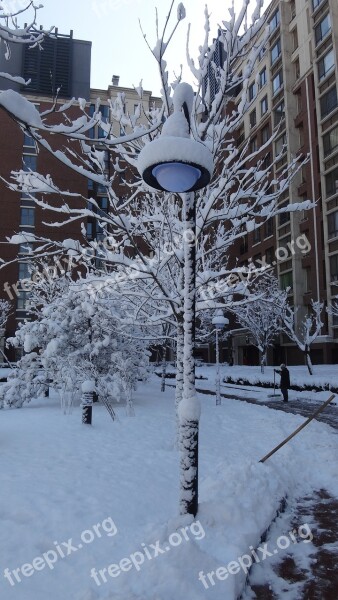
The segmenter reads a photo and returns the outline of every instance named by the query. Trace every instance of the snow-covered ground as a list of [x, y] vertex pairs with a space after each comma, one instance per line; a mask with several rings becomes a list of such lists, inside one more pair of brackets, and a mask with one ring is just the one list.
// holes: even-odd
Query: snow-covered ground
[[[289, 366], [291, 385], [296, 385], [300, 386], [307, 385], [312, 385], [324, 388], [327, 384], [334, 387], [338, 387], [338, 365], [314, 365], [314, 375], [310, 377], [306, 365]], [[221, 381], [228, 376], [236, 380], [244, 379], [254, 383], [258, 381], [263, 381], [270, 382], [273, 386], [274, 376], [274, 369], [279, 367], [266, 366], [264, 374], [261, 373], [259, 366], [230, 366], [221, 364], [220, 369]], [[221, 391], [227, 394], [231, 394], [231, 389], [236, 396], [253, 398], [258, 401], [262, 401], [271, 400], [272, 388], [263, 388], [258, 386], [241, 384], [225, 384], [221, 383]], [[204, 380], [197, 380], [196, 384], [198, 388], [215, 391], [215, 383], [216, 369], [215, 365], [204, 365], [196, 369], [197, 376], [202, 376], [208, 378]], [[316, 402], [324, 402], [328, 397], [328, 391], [317, 391], [314, 389], [310, 391], [289, 390], [289, 400], [303, 399], [303, 401]], [[276, 395], [278, 392], [280, 377], [275, 374]]]
[[[338, 497], [338, 437], [328, 425], [314, 422], [264, 464], [259, 463], [260, 459], [299, 425], [304, 418], [233, 400], [223, 400], [220, 407], [215, 407], [215, 397], [201, 395], [202, 413], [200, 428], [200, 478], [199, 511], [196, 522], [177, 516], [179, 468], [178, 454], [173, 445], [175, 428], [173, 387], [160, 392], [160, 379], [154, 375], [149, 382], [141, 386], [135, 396], [136, 417], [127, 418], [123, 407], [118, 407], [119, 422], [112, 422], [104, 407], [94, 405], [93, 427], [81, 425], [80, 407], [76, 407], [69, 416], [61, 412], [56, 398], [37, 400], [19, 410], [13, 409], [0, 411], [1, 477], [1, 560], [0, 597], [6, 600], [138, 600], [235, 599], [244, 584], [246, 558], [259, 543], [260, 535], [269, 525], [283, 495], [298, 496], [321, 488]], [[305, 523], [299, 523], [296, 539], [305, 556], [309, 555], [310, 533]], [[276, 536], [275, 551], [287, 552], [279, 547]], [[275, 535], [289, 535], [286, 530]]]

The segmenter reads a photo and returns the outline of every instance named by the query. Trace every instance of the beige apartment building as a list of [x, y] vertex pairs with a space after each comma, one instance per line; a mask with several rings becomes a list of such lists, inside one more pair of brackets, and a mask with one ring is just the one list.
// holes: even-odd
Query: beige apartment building
[[[274, 133], [273, 143], [260, 154], [267, 166], [277, 159], [271, 176], [281, 175], [285, 166], [293, 160], [309, 156], [309, 160], [297, 175], [289, 189], [280, 200], [280, 206], [297, 203], [307, 199], [315, 200], [316, 205], [308, 211], [286, 212], [279, 215], [243, 238], [234, 251], [231, 263], [243, 265], [264, 257], [269, 264], [275, 265], [281, 288], [290, 288], [289, 301], [298, 308], [299, 323], [309, 309], [311, 299], [324, 301], [327, 307], [338, 293], [338, 103], [337, 92], [338, 74], [338, 0], [274, 0], [267, 9], [262, 27], [252, 43], [258, 48], [265, 39], [248, 88], [249, 109], [239, 130], [237, 142], [241, 148], [249, 139], [250, 150], [259, 150]], [[311, 351], [313, 362], [338, 362], [338, 322], [323, 310], [324, 326]], [[245, 330], [232, 330], [231, 349], [236, 364], [257, 364], [258, 356]], [[302, 356], [286, 337], [282, 336], [269, 356], [270, 363], [284, 360], [291, 364], [302, 363]], [[236, 70], [240, 72], [242, 65], [237, 63]]]

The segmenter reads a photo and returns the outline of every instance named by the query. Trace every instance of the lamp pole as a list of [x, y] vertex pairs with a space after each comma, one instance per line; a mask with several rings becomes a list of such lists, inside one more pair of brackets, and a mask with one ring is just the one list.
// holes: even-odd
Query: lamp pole
[[174, 110], [163, 125], [161, 135], [144, 146], [138, 157], [138, 169], [143, 180], [151, 187], [156, 189], [180, 194], [183, 204], [184, 225], [183, 238], [184, 268], [184, 302], [183, 317], [184, 339], [183, 364], [183, 396], [178, 408], [179, 419], [180, 471], [180, 513], [196, 516], [198, 507], [198, 442], [200, 407], [195, 388], [195, 359], [194, 355], [195, 337], [196, 271], [196, 218], [195, 191], [207, 186], [210, 181], [213, 170], [213, 156], [207, 146], [191, 137], [190, 118], [194, 100], [194, 93], [192, 87], [184, 82], [176, 86], [173, 97]]
[[219, 354], [219, 337], [218, 335], [219, 331], [217, 327], [216, 328], [216, 406], [221, 404], [220, 383], [220, 373]]
[[215, 316], [212, 320], [213, 325], [215, 325], [216, 349], [216, 406], [221, 405], [220, 381], [220, 372], [219, 349], [219, 333], [223, 327], [229, 324], [229, 320], [220, 314]]
[[179, 438], [181, 451], [180, 460], [180, 514], [191, 514], [196, 516], [198, 507], [198, 446], [200, 405], [197, 399], [195, 384], [195, 351], [196, 289], [196, 217], [195, 196], [194, 191], [183, 195], [185, 220], [184, 227], [184, 317], [183, 326], [184, 330], [183, 375], [183, 398], [181, 402]]

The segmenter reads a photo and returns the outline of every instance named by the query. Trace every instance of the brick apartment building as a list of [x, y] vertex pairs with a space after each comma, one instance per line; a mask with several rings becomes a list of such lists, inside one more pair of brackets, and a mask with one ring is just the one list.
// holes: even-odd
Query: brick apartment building
[[[99, 97], [102, 116], [108, 118], [108, 100], [116, 98], [118, 93], [124, 93], [127, 111], [133, 112], [135, 105], [141, 101], [135, 90], [119, 86], [119, 76], [113, 76], [111, 85], [105, 90], [90, 89], [91, 42], [74, 39], [71, 31], [69, 35], [61, 35], [56, 30], [56, 36], [44, 40], [43, 51], [14, 45], [11, 60], [7, 62], [1, 54], [0, 59], [0, 71], [8, 72], [13, 75], [21, 75], [26, 81], [31, 78], [31, 83], [25, 88], [14, 82], [0, 78], [0, 90], [11, 88], [20, 92], [39, 107], [40, 112], [50, 109], [54, 101], [57, 88], [61, 88], [56, 106], [63, 104], [72, 97], [85, 99], [90, 113]], [[25, 261], [28, 244], [14, 245], [6, 243], [7, 237], [19, 232], [29, 232], [58, 241], [69, 238], [83, 239], [79, 221], [56, 228], [51, 228], [44, 224], [55, 220], [55, 215], [42, 210], [26, 195], [10, 190], [4, 181], [0, 180], [0, 204], [1, 208], [0, 231], [0, 256], [4, 261], [14, 261], [0, 271], [0, 298], [11, 301], [13, 310], [2, 338], [12, 336], [19, 321], [26, 317], [25, 307], [28, 293], [19, 282], [29, 277], [28, 265]], [[50, 174], [55, 184], [62, 189], [81, 194], [85, 198], [95, 198], [102, 210], [108, 209], [108, 200], [104, 189], [62, 164], [50, 153], [42, 148], [37, 148], [33, 139], [23, 133], [5, 111], [0, 110], [0, 127], [2, 142], [0, 150], [0, 176], [9, 181], [12, 170], [27, 169], [36, 170], [44, 175]], [[87, 239], [98, 239], [100, 235], [99, 227], [94, 219], [87, 219]], [[65, 139], [54, 135], [50, 142], [55, 150], [64, 148]], [[151, 92], [144, 91], [143, 105], [146, 111], [154, 99]], [[81, 115], [78, 108], [72, 107], [68, 116], [75, 118]], [[104, 132], [96, 126], [97, 131], [91, 131], [93, 137], [104, 137]], [[83, 206], [83, 200], [74, 198], [73, 203]], [[109, 173], [110, 163], [108, 153], [106, 164]], [[48, 122], [52, 123], [55, 116], [51, 115]], [[61, 261], [59, 270], [67, 265]], [[19, 261], [14, 260], [19, 254]], [[4, 338], [0, 343], [4, 344]]]
[[[299, 307], [298, 316], [300, 321], [307, 312], [311, 299], [324, 301], [327, 307], [338, 293], [338, 103], [337, 92], [338, 42], [338, 0], [292, 0], [288, 2], [273, 0], [266, 12], [266, 19], [253, 42], [256, 46], [263, 38], [268, 23], [269, 37], [261, 51], [248, 90], [249, 109], [237, 134], [240, 148], [248, 140], [252, 151], [260, 148], [274, 132], [278, 133], [270, 147], [264, 151], [264, 159], [269, 163], [279, 155], [273, 176], [279, 175], [292, 159], [310, 154], [310, 159], [280, 200], [280, 206], [308, 199], [316, 200], [316, 206], [308, 211], [283, 213], [247, 235], [235, 246], [232, 256], [232, 265], [247, 265], [249, 260], [258, 261], [264, 257], [269, 264], [276, 264], [276, 271], [282, 290], [290, 286], [289, 302]], [[338, 362], [338, 321], [324, 313], [322, 318], [324, 325], [321, 334], [312, 347], [311, 356], [315, 363]], [[235, 364], [258, 364], [257, 350], [252, 345], [247, 331], [232, 329], [231, 343]], [[269, 356], [270, 364], [285, 361], [292, 365], [304, 362], [302, 356], [287, 337], [281, 336]], [[240, 73], [242, 66], [239, 62], [235, 67]]]

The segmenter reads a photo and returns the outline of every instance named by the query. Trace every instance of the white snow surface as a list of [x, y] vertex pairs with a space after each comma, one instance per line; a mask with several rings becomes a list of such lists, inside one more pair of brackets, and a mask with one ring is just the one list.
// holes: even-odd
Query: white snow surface
[[[167, 544], [171, 534], [183, 527], [189, 529], [191, 520], [178, 516], [179, 456], [174, 447], [175, 431], [174, 388], [167, 386], [165, 393], [160, 392], [161, 379], [154, 375], [148, 383], [142, 384], [135, 394], [136, 417], [126, 418], [124, 406], [115, 406], [120, 420], [112, 422], [103, 406], [93, 405], [93, 426], [82, 425], [80, 406], [67, 416], [62, 413], [56, 397], [35, 400], [21, 409], [0, 410], [0, 435], [2, 466], [0, 479], [2, 528], [1, 551], [2, 575], [7, 567], [11, 572], [59, 546], [67, 553], [66, 544], [71, 537], [75, 550], [63, 558], [59, 557], [51, 569], [46, 565], [12, 586], [3, 575], [0, 579], [0, 597], [9, 600], [170, 600], [225, 600], [234, 600], [244, 585], [245, 575], [242, 571], [205, 589], [198, 577], [200, 571], [210, 572], [235, 560], [257, 544], [263, 531], [268, 527], [283, 496], [301, 495], [323, 487], [338, 497], [338, 437], [328, 425], [314, 422], [264, 464], [258, 463], [261, 458], [303, 422], [305, 418], [234, 400], [222, 400], [222, 406], [215, 407], [215, 397], [201, 395], [199, 507], [195, 529], [189, 530], [189, 538], [176, 546]], [[150, 551], [151, 561], [146, 556], [138, 572], [134, 566], [114, 578], [106, 574], [107, 582], [98, 586], [90, 575], [92, 567], [99, 571], [146, 548]], [[117, 530], [115, 535], [106, 533], [107, 527], [88, 544], [80, 541], [89, 538], [95, 524], [113, 522]], [[162, 549], [169, 548], [155, 558], [152, 547], [158, 540]]]

